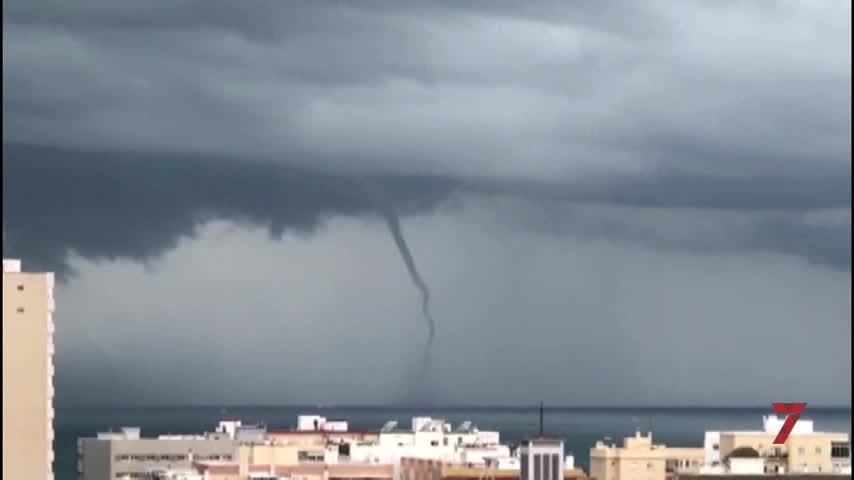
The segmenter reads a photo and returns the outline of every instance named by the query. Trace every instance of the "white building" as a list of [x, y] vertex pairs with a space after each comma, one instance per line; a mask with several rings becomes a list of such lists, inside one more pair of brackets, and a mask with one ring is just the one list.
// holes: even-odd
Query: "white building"
[[349, 427], [348, 422], [340, 420], [330, 420], [325, 417], [314, 415], [298, 415], [297, 430], [300, 431], [316, 431], [339, 432], [347, 432]]
[[377, 443], [355, 443], [350, 446], [350, 461], [377, 463], [387, 463], [398, 464], [401, 458], [426, 459], [475, 465], [484, 465], [490, 460], [506, 465], [512, 463], [510, 450], [508, 446], [500, 444], [500, 433], [495, 431], [481, 431], [470, 422], [465, 422], [456, 428], [444, 420], [427, 417], [413, 417], [410, 430], [397, 429], [397, 422], [387, 422], [379, 434]]

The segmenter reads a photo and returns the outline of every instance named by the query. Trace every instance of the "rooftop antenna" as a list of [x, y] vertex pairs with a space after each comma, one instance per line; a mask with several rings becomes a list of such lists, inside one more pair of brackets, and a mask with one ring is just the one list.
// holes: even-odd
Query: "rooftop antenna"
[[541, 437], [544, 436], [544, 408], [542, 400], [540, 403], [539, 410], [539, 433]]

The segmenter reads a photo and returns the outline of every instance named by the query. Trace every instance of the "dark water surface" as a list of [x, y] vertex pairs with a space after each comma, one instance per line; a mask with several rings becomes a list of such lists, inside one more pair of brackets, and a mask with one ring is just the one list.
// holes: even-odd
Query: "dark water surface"
[[[94, 436], [96, 432], [128, 426], [141, 426], [143, 436], [171, 433], [197, 433], [212, 430], [220, 418], [226, 417], [267, 424], [268, 428], [295, 428], [297, 414], [316, 413], [329, 417], [348, 420], [352, 429], [378, 429], [388, 420], [398, 420], [403, 427], [409, 427], [411, 416], [422, 415], [445, 418], [455, 424], [471, 419], [482, 430], [499, 430], [504, 442], [515, 442], [539, 430], [538, 408], [427, 408], [423, 409], [380, 407], [247, 407], [58, 408], [56, 419], [56, 480], [75, 480], [77, 476], [77, 438]], [[564, 439], [567, 451], [575, 454], [576, 464], [586, 469], [589, 450], [597, 440], [607, 437], [617, 440], [636, 431], [652, 431], [655, 442], [676, 446], [702, 446], [704, 430], [761, 429], [761, 416], [772, 413], [768, 408], [546, 408], [545, 431]], [[816, 430], [851, 432], [851, 408], [811, 408], [802, 417], [814, 420]]]

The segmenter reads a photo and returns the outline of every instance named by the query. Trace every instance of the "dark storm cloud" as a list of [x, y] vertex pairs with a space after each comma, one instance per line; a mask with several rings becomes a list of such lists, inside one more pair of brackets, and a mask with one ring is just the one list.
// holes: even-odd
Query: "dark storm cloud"
[[[66, 272], [67, 255], [72, 252], [92, 259], [128, 258], [141, 261], [149, 260], [176, 246], [181, 237], [192, 236], [200, 224], [216, 218], [269, 227], [271, 235], [280, 236], [286, 231], [311, 232], [326, 218], [333, 215], [379, 215], [379, 207], [357, 179], [256, 162], [239, 162], [174, 156], [167, 158], [135, 153], [79, 152], [23, 146], [4, 146], [4, 220], [12, 254], [29, 259], [33, 266]], [[449, 188], [449, 183], [443, 180], [397, 176], [373, 178], [402, 212], [410, 214], [433, 207]]]
[[[850, 209], [850, 23], [846, 1], [811, 7], [791, 2], [764, 4], [681, 2], [435, 2], [410, 6], [399, 2], [117, 2], [90, 0], [72, 3], [4, 2], [4, 224], [13, 245], [36, 264], [62, 270], [68, 251], [94, 258], [150, 259], [168, 250], [205, 220], [223, 218], [267, 226], [277, 235], [287, 229], [310, 231], [328, 215], [372, 215], [375, 209], [352, 188], [351, 178], [367, 175], [391, 191], [406, 213], [433, 209], [453, 193], [521, 198], [534, 205], [520, 225], [594, 238], [611, 235], [648, 246], [706, 251], [763, 251], [796, 255], [842, 270], [850, 270], [850, 217], [824, 225], [804, 221], [809, 212]], [[637, 211], [692, 208], [698, 218], [724, 211], [757, 213], [730, 235], [686, 236], [678, 219], [668, 235], [637, 227]], [[583, 221], [552, 210], [556, 201], [565, 209], [602, 205], [628, 216]], [[47, 201], [38, 191], [56, 192], [58, 202]]]
[[[228, 370], [250, 390], [259, 383], [287, 385], [277, 370], [258, 373], [257, 365], [281, 364], [281, 358], [232, 352], [297, 350], [283, 368], [340, 357], [317, 348], [318, 332], [330, 327], [354, 339], [366, 332], [396, 332], [364, 339], [371, 349], [418, 335], [396, 320], [411, 314], [396, 262], [383, 276], [381, 262], [398, 260], [375, 236], [357, 245], [371, 254], [338, 266], [328, 255], [351, 246], [331, 242], [312, 252], [260, 242], [242, 228], [230, 252], [252, 245], [230, 269], [256, 257], [244, 275], [263, 279], [241, 293], [253, 307], [222, 313], [230, 304], [195, 300], [233, 292], [229, 279], [199, 281], [199, 272], [221, 255], [199, 247], [203, 264], [180, 264], [195, 251], [181, 240], [198, 236], [192, 245], [220, 245], [199, 233], [216, 220], [264, 229], [272, 235], [309, 234], [319, 243], [325, 219], [379, 217], [376, 204], [357, 187], [363, 179], [380, 186], [402, 216], [450, 211], [444, 233], [406, 225], [416, 262], [436, 295], [438, 358], [483, 380], [482, 389], [501, 394], [508, 381], [488, 346], [516, 352], [523, 337], [535, 346], [528, 362], [509, 369], [520, 378], [540, 377], [543, 364], [564, 384], [563, 362], [588, 366], [568, 372], [592, 398], [663, 393], [677, 368], [665, 354], [679, 347], [699, 359], [684, 369], [683, 399], [705, 388], [691, 383], [717, 353], [687, 342], [658, 349], [664, 331], [721, 339], [734, 363], [761, 357], [752, 341], [766, 345], [766, 319], [816, 317], [820, 333], [770, 337], [785, 344], [803, 336], [814, 342], [790, 363], [819, 387], [836, 393], [844, 381], [810, 377], [819, 365], [851, 353], [839, 334], [840, 281], [850, 271], [851, 175], [850, 2], [550, 1], [399, 2], [395, 1], [7, 1], [3, 4], [4, 251], [24, 258], [29, 268], [91, 269], [63, 288], [71, 318], [60, 329], [65, 387], [84, 400], [105, 383], [82, 384], [79, 373], [114, 365], [146, 378], [151, 391], [126, 391], [123, 398], [156, 398], [168, 384], [177, 398], [194, 398], [184, 374], [211, 361], [211, 373]], [[77, 258], [149, 261], [175, 251], [155, 285], [121, 260], [97, 269]], [[331, 392], [338, 388], [297, 370], [281, 373], [305, 392]], [[154, 328], [173, 328], [172, 337], [155, 362], [141, 341]], [[127, 283], [141, 292], [91, 306], [106, 282]], [[486, 218], [510, 229], [495, 244], [478, 240]], [[386, 359], [366, 350], [352, 370], [388, 368]], [[719, 316], [752, 331], [733, 341], [718, 330]], [[698, 302], [730, 306], [695, 323]], [[276, 297], [286, 282], [300, 304], [295, 313]], [[518, 318], [550, 324], [538, 340]], [[280, 254], [296, 276], [265, 268]], [[439, 378], [462, 392], [470, 382], [459, 375]], [[810, 268], [766, 255], [793, 256], [827, 268]], [[258, 329], [234, 328], [234, 317], [253, 317]], [[210, 399], [222, 394], [218, 380], [207, 378]], [[332, 376], [353, 377], [337, 365], [328, 364]], [[363, 238], [336, 223], [346, 241]], [[642, 353], [627, 333], [654, 347]], [[171, 298], [158, 313], [148, 305]], [[492, 332], [487, 342], [470, 342], [485, 332]], [[478, 358], [467, 367], [459, 352]], [[430, 216], [439, 231], [445, 216]], [[340, 286], [327, 299], [325, 284]], [[738, 265], [720, 264], [724, 252]], [[608, 368], [589, 364], [600, 355]]]
[[521, 5], [510, 2], [440, 2], [415, 6], [391, 2], [254, 2], [251, 6], [222, 2], [107, 2], [100, 0], [68, 4], [15, 1], [4, 3], [4, 137], [8, 140], [102, 148], [267, 155], [329, 169], [385, 170], [568, 179], [591, 168], [609, 171], [653, 165], [699, 168], [701, 173], [758, 178], [768, 175], [797, 176], [806, 169], [850, 169], [850, 65], [844, 52], [850, 24], [842, 19], [848, 4], [830, 2], [818, 9], [783, 1], [771, 7], [752, 4], [684, 2], [543, 2]]
[[86, 0], [72, 4], [53, 4], [48, 10], [42, 5], [19, 1], [8, 2], [4, 14], [12, 17], [15, 23], [30, 25], [154, 30], [216, 28], [237, 32], [258, 39], [272, 39], [293, 32], [317, 32], [319, 25], [326, 25], [335, 14], [356, 14], [412, 16], [421, 15], [444, 19], [460, 14], [479, 15], [553, 23], [563, 23], [568, 16], [580, 22], [620, 34], [635, 31], [651, 34], [656, 28], [666, 27], [660, 16], [630, 1], [620, 0], [567, 2], [555, 1], [542, 1], [529, 4], [505, 0], [457, 2], [448, 0], [406, 5], [392, 0], [292, 2], [288, 5], [281, 5], [276, 2], [260, 2], [250, 8], [223, 0], [175, 2], [155, 1], [138, 4], [131, 2], [112, 2], [101, 0]]
[[[3, 244], [10, 255], [23, 256], [34, 266], [66, 273], [69, 252], [93, 259], [127, 258], [148, 261], [175, 247], [181, 238], [193, 236], [198, 226], [209, 220], [222, 219], [267, 227], [275, 237], [287, 231], [310, 233], [331, 215], [379, 217], [382, 207], [364, 187], [364, 178], [330, 174], [264, 162], [118, 152], [87, 152], [8, 144], [4, 148], [3, 216], [9, 242]], [[462, 195], [485, 195], [522, 201], [498, 206], [516, 226], [590, 238], [614, 238], [656, 248], [710, 252], [750, 250], [797, 255], [837, 269], [850, 270], [850, 216], [823, 223], [807, 223], [804, 211], [842, 207], [850, 196], [850, 183], [844, 178], [762, 179], [761, 183], [690, 177], [674, 172], [647, 178], [611, 178], [577, 184], [514, 183], [430, 176], [377, 176], [371, 178], [404, 215], [425, 212]], [[663, 221], [643, 215], [644, 209], [687, 211], [683, 216], [702, 218], [712, 209], [753, 214], [747, 222], [717, 224], [721, 232], [710, 232], [677, 216]]]
[[499, 206], [493, 206], [492, 210], [502, 210], [499, 221], [517, 228], [520, 223], [527, 229], [560, 236], [570, 235], [589, 241], [599, 240], [634, 244], [656, 250], [705, 254], [722, 254], [740, 252], [789, 255], [804, 259], [814, 264], [842, 271], [850, 271], [851, 259], [851, 227], [850, 210], [844, 209], [829, 213], [822, 219], [811, 219], [810, 214], [775, 209], [767, 210], [761, 209], [711, 210], [686, 204], [682, 207], [642, 208], [629, 204], [583, 204], [554, 201], [533, 204], [498, 200]]

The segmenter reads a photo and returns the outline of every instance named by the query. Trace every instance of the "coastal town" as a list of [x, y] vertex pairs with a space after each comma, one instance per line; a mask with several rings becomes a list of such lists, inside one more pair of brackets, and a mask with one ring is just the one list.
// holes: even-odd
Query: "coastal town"
[[[348, 420], [327, 418], [318, 414], [299, 414], [292, 429], [272, 429], [263, 424], [245, 423], [240, 419], [223, 419], [209, 432], [145, 436], [139, 427], [127, 427], [78, 439], [77, 480], [457, 480], [578, 480], [654, 480], [750, 478], [838, 478], [851, 475], [851, 454], [849, 433], [817, 431], [812, 420], [800, 418], [783, 444], [774, 443], [786, 420], [775, 415], [763, 417], [761, 427], [754, 431], [706, 431], [693, 446], [671, 446], [654, 442], [653, 433], [636, 431], [617, 444], [605, 438], [590, 446], [587, 472], [576, 464], [574, 455], [565, 452], [564, 439], [544, 434], [544, 408], [539, 406], [539, 432], [532, 432], [525, 440], [511, 444], [502, 442], [501, 433], [466, 421], [456, 425], [441, 418], [415, 415], [407, 425], [392, 419], [374, 429], [352, 429]], [[3, 259], [4, 348], [3, 405], [4, 438], [12, 439], [13, 432], [31, 432], [3, 443], [4, 478], [54, 478], [53, 338], [54, 280], [52, 273], [23, 273], [20, 260]], [[9, 368], [13, 365], [27, 365], [27, 368]]]
[[811, 420], [800, 420], [784, 446], [772, 443], [784, 420], [773, 415], [762, 418], [762, 428], [755, 431], [707, 431], [697, 447], [676, 447], [655, 443], [651, 432], [638, 433], [623, 439], [621, 445], [599, 441], [589, 450], [589, 472], [576, 467], [574, 456], [565, 454], [563, 439], [550, 437], [539, 432], [513, 446], [502, 442], [500, 432], [482, 429], [468, 421], [456, 426], [440, 418], [415, 417], [405, 427], [392, 420], [376, 430], [353, 430], [347, 420], [329, 419], [319, 415], [299, 415], [294, 429], [277, 430], [232, 419], [222, 421], [209, 433], [144, 437], [139, 428], [128, 427], [79, 440], [79, 480], [124, 479], [171, 480], [348, 480], [355, 479], [410, 480], [479, 480], [483, 479], [558, 480], [590, 479], [607, 480], [724, 479], [774, 475], [786, 478], [838, 478], [851, 475], [849, 434], [816, 431]]

